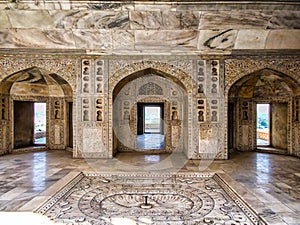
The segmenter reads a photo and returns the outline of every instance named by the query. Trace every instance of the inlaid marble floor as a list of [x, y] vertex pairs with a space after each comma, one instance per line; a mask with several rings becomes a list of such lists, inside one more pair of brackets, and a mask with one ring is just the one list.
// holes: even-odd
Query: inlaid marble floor
[[158, 225], [171, 224], [217, 224], [244, 225], [265, 224], [263, 220], [257, 215], [244, 203], [224, 181], [221, 177], [222, 175], [207, 173], [185, 173], [167, 174], [147, 173], [125, 174], [111, 173], [89, 174], [81, 173], [70, 182], [41, 207], [37, 211], [56, 221], [69, 224], [81, 223], [93, 225], [112, 224], [139, 224], [143, 225], [148, 224]]
[[[50, 151], [46, 152], [25, 153], [12, 154], [0, 157], [0, 221], [6, 221], [2, 224], [10, 225], [14, 219], [24, 218], [21, 220], [26, 223], [24, 213], [33, 211], [50, 199], [57, 191], [62, 189], [66, 184], [77, 176], [81, 171], [94, 172], [122, 172], [126, 174], [132, 174], [140, 172], [158, 173], [195, 172], [213, 172], [222, 173], [227, 182], [247, 203], [252, 208], [269, 224], [273, 225], [280, 224], [288, 224], [293, 225], [300, 224], [300, 159], [293, 157], [280, 155], [251, 152], [242, 153], [238, 152], [232, 154], [229, 160], [219, 161], [212, 161], [186, 160], [183, 155], [148, 155], [128, 153], [118, 154], [116, 158], [112, 159], [101, 159], [95, 160], [73, 159], [71, 152], [61, 151]], [[34, 225], [33, 220], [28, 224]], [[32, 215], [35, 219], [37, 215]], [[11, 212], [20, 212], [16, 214]]]

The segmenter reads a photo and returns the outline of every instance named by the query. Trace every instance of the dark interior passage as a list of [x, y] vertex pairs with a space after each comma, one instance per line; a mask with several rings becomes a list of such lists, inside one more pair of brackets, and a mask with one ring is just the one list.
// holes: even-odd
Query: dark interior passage
[[33, 102], [23, 101], [14, 101], [14, 148], [19, 148], [31, 146], [33, 145], [34, 137], [34, 104]]

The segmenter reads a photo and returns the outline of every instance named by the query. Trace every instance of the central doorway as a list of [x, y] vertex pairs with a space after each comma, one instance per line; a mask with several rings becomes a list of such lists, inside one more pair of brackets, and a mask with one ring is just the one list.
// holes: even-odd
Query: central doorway
[[164, 103], [137, 103], [137, 118], [138, 116], [137, 125], [137, 149], [164, 149], [164, 127], [163, 123], [164, 119]]

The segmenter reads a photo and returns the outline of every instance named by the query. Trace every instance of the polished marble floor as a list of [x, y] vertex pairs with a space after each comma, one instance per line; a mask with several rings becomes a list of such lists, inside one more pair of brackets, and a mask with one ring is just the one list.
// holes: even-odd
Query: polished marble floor
[[[141, 172], [156, 173], [163, 173], [192, 172], [196, 173], [201, 172], [215, 172], [222, 173], [236, 193], [242, 197], [267, 223], [272, 225], [287, 224], [293, 225], [300, 224], [300, 159], [295, 157], [254, 152], [240, 152], [232, 153], [229, 160], [208, 161], [198, 160], [186, 160], [184, 156], [180, 154], [175, 154], [149, 155], [129, 153], [120, 153], [113, 159], [99, 159], [95, 160], [81, 159], [73, 159], [71, 152], [61, 151], [43, 151], [39, 152], [32, 152], [13, 154], [0, 157], [0, 212], [1, 221], [13, 219], [8, 212], [23, 212], [18, 214], [13, 214], [13, 218], [16, 219], [24, 214], [23, 213], [33, 211], [48, 200], [68, 182], [78, 175], [82, 171], [99, 173], [100, 172], [115, 172], [128, 174]], [[6, 221], [6, 225], [10, 222]]]
[[160, 134], [143, 134], [141, 135], [137, 135], [137, 148], [140, 149], [159, 149], [163, 149], [164, 147], [164, 135]]

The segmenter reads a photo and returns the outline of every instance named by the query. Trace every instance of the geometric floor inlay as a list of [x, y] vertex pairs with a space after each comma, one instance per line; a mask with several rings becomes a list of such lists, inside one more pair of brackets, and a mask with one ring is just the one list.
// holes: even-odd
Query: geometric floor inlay
[[243, 200], [237, 196], [234, 192], [218, 174], [203, 173], [161, 174], [156, 174], [148, 173], [131, 175], [126, 173], [110, 174], [112, 173], [94, 174], [87, 174], [81, 173], [57, 193], [47, 202], [36, 211], [46, 215], [57, 222], [71, 224], [100, 224], [169, 224], [215, 224], [234, 225], [265, 224]]

